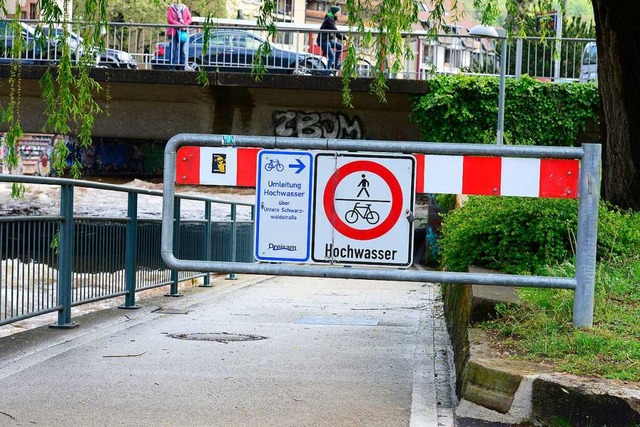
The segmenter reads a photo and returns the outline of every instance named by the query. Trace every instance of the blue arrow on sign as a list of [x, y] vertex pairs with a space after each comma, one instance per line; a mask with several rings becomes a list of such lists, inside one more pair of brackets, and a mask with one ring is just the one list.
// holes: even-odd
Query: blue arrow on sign
[[297, 164], [289, 164], [289, 168], [297, 169], [298, 170], [294, 173], [298, 174], [303, 170], [305, 169], [305, 164], [298, 158], [297, 160], [296, 158]]

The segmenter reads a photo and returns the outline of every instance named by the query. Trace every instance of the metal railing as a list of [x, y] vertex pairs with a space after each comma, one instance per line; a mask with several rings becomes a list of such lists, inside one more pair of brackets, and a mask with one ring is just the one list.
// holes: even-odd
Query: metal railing
[[[178, 282], [202, 278], [202, 286], [210, 286], [210, 273], [177, 271], [168, 268], [161, 259], [161, 218], [162, 192], [158, 191], [76, 180], [0, 174], [0, 182], [29, 184], [29, 190], [59, 198], [53, 209], [58, 211], [51, 215], [11, 214], [0, 216], [0, 326], [51, 312], [58, 312], [57, 327], [69, 327], [74, 325], [71, 319], [71, 307], [116, 297], [124, 296], [124, 308], [136, 308], [136, 292], [170, 285], [169, 295], [179, 295]], [[254, 205], [247, 203], [234, 203], [205, 196], [179, 194], [174, 198], [175, 250], [183, 256], [203, 260], [252, 261]], [[102, 198], [116, 201], [122, 208], [122, 215], [115, 215], [97, 202]], [[85, 200], [89, 194], [89, 202], [73, 202], [79, 191]]]
[[[258, 41], [269, 38], [262, 28], [244, 21], [223, 20], [213, 26], [208, 50], [203, 52], [202, 25], [190, 25], [186, 50], [187, 64], [179, 64], [172, 53], [171, 39], [167, 35], [167, 24], [110, 23], [104, 35], [104, 46], [100, 51], [98, 66], [103, 67], [149, 69], [204, 69], [208, 71], [249, 71]], [[405, 41], [414, 53], [414, 59], [402, 61], [401, 69], [397, 72], [386, 70], [387, 77], [402, 79], [426, 79], [435, 74], [453, 74], [457, 73], [491, 75], [498, 75], [500, 71], [500, 39], [480, 39], [467, 35], [441, 34], [434, 38], [424, 30], [404, 34]], [[516, 77], [526, 74], [534, 78], [567, 81], [579, 80], [582, 55], [585, 47], [592, 39], [565, 38], [558, 44], [554, 38], [527, 37], [508, 39], [507, 47], [506, 75]], [[326, 62], [316, 41], [319, 29], [309, 25], [277, 24], [278, 34], [270, 40], [275, 53], [265, 61], [269, 72], [316, 75], [325, 73]], [[35, 64], [48, 64], [59, 60], [59, 41], [41, 42], [28, 28], [38, 25], [38, 21], [24, 21], [25, 49], [21, 56], [22, 61]], [[360, 76], [369, 76], [377, 53], [370, 48], [365, 48], [360, 33], [345, 30], [349, 43], [355, 45], [358, 56], [358, 71]], [[0, 26], [0, 63], [11, 61], [12, 34], [9, 25]], [[76, 23], [70, 25], [71, 29], [85, 27]], [[390, 64], [393, 58], [387, 58]]]

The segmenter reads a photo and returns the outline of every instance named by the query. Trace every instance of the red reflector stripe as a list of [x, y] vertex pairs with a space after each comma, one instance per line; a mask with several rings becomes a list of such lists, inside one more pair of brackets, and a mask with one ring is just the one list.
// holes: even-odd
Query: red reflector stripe
[[239, 148], [237, 152], [237, 181], [236, 185], [240, 187], [256, 187], [256, 182], [257, 155], [260, 150], [259, 148]]
[[200, 147], [186, 146], [178, 149], [176, 156], [176, 178], [175, 180], [177, 184], [200, 184]]
[[425, 181], [424, 177], [425, 175], [425, 155], [419, 154], [415, 154], [414, 156], [416, 159], [416, 193], [424, 193]]
[[474, 195], [500, 195], [501, 183], [501, 157], [481, 157], [465, 156], [463, 160], [463, 173], [462, 190], [463, 194]]
[[578, 198], [579, 160], [551, 159], [542, 159], [540, 169], [540, 197], [555, 198]]

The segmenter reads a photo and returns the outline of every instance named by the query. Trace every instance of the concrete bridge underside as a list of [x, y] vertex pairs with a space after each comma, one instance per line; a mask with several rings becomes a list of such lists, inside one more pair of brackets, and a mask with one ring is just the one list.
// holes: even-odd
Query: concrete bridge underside
[[[91, 74], [103, 87], [97, 99], [107, 114], [101, 114], [95, 122], [93, 137], [165, 140], [178, 133], [206, 133], [278, 136], [306, 136], [390, 140], [420, 140], [420, 135], [416, 125], [410, 121], [411, 97], [426, 92], [427, 83], [423, 81], [389, 80], [386, 102], [381, 102], [377, 96], [370, 93], [371, 79], [358, 79], [352, 82], [353, 108], [345, 107], [342, 101], [342, 83], [341, 78], [279, 75], [267, 75], [258, 81], [249, 74], [235, 73], [208, 73], [208, 86], [197, 83], [197, 73], [171, 71], [94, 69]], [[21, 71], [21, 120], [24, 131], [30, 133], [44, 132], [45, 110], [40, 79], [47, 68], [35, 66], [22, 66]], [[10, 89], [8, 79], [11, 67], [3, 64], [0, 68], [0, 105], [7, 106]], [[6, 130], [6, 124], [2, 124], [0, 130]]]

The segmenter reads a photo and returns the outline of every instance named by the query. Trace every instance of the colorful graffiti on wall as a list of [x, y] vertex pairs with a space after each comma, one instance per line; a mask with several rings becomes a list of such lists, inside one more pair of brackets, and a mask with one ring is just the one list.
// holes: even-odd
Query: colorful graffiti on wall
[[51, 170], [51, 157], [54, 143], [58, 140], [63, 138], [70, 152], [67, 163], [70, 167], [76, 159], [82, 164], [82, 175], [87, 176], [120, 176], [161, 177], [163, 169], [164, 141], [143, 141], [127, 139], [118, 139], [96, 138], [91, 146], [83, 147], [74, 139], [70, 137], [63, 137], [46, 134], [26, 134], [18, 141], [17, 148], [19, 158], [18, 167], [10, 171], [4, 160], [7, 155], [8, 149], [0, 138], [0, 173], [10, 173], [45, 176], [55, 175], [55, 171]]
[[60, 136], [56, 137], [50, 134], [24, 134], [17, 143], [18, 159], [18, 166], [12, 170], [6, 163], [5, 159], [8, 154], [8, 148], [4, 142], [3, 137], [0, 137], [0, 171], [3, 173], [13, 173], [27, 175], [49, 176], [51, 173], [51, 155], [54, 142], [58, 139], [63, 139]]
[[113, 138], [95, 138], [92, 145], [86, 148], [74, 143], [69, 142], [68, 147], [71, 153], [69, 157], [69, 164], [76, 158], [80, 161], [83, 167], [83, 175], [90, 176], [120, 176], [157, 177], [162, 176], [164, 156], [164, 141], [155, 141]]

